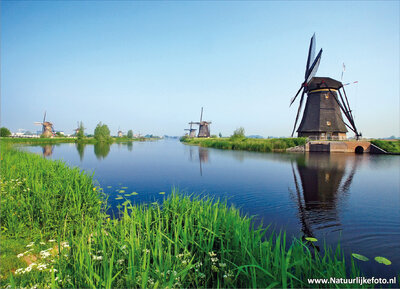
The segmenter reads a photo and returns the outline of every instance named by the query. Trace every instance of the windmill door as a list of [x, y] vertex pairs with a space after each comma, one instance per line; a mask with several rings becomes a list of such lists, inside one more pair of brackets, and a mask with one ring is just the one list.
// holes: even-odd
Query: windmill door
[[332, 133], [327, 133], [327, 140], [331, 140], [332, 138]]

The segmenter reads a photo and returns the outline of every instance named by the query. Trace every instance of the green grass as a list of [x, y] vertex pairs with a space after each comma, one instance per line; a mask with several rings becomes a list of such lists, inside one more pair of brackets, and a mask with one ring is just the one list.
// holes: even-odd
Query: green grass
[[300, 145], [304, 145], [306, 142], [306, 138], [288, 138], [266, 139], [232, 138], [185, 138], [185, 137], [180, 140], [185, 143], [207, 147], [222, 149], [238, 150], [242, 150], [262, 152], [284, 152], [288, 148]]
[[[21, 138], [1, 137], [0, 142], [4, 143], [21, 144], [52, 144], [69, 143], [73, 143], [94, 144], [99, 142], [93, 137], [82, 138], [84, 139], [79, 140], [75, 137], [69, 138], [65, 137], [43, 138]], [[145, 138], [143, 137], [130, 139], [126, 137], [122, 137], [120, 138], [116, 137], [112, 137], [107, 143], [124, 143], [136, 141], [150, 141], [159, 140], [156, 138]]]
[[77, 230], [81, 222], [98, 217], [102, 204], [100, 194], [94, 186], [92, 176], [85, 173], [78, 168], [70, 168], [60, 161], [49, 161], [38, 155], [27, 153], [12, 149], [6, 145], [1, 145], [1, 213], [1, 230], [14, 236], [24, 236], [39, 232], [44, 235], [53, 236], [58, 232], [64, 234], [71, 230]]
[[350, 256], [347, 263], [339, 246], [333, 251], [327, 247], [319, 254], [312, 243], [290, 238], [284, 233], [275, 233], [261, 227], [254, 228], [251, 218], [241, 215], [238, 209], [228, 206], [226, 202], [206, 197], [202, 198], [172, 193], [160, 204], [136, 205], [125, 203], [118, 219], [110, 219], [104, 212], [106, 201], [93, 184], [92, 177], [76, 168], [69, 168], [61, 162], [48, 160], [30, 153], [20, 152], [3, 145], [1, 149], [1, 219], [2, 233], [1, 237], [2, 259], [10, 260], [0, 264], [0, 286], [54, 288], [203, 288], [293, 287], [298, 288], [319, 287], [307, 283], [307, 278], [348, 278], [362, 275]]
[[386, 152], [393, 153], [400, 153], [400, 140], [371, 140], [371, 143], [386, 151]]

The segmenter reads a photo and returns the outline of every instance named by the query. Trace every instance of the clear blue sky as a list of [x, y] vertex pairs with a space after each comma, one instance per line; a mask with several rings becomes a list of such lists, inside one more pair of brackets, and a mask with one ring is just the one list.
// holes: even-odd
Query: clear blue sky
[[204, 106], [204, 120], [212, 120], [211, 133], [229, 135], [239, 126], [244, 127], [247, 135], [288, 136], [291, 132], [297, 108], [287, 106], [303, 80], [309, 40], [315, 31], [317, 39], [317, 50], [324, 49], [318, 75], [340, 79], [343, 62], [346, 66], [343, 82], [359, 81], [357, 85], [347, 86], [347, 92], [357, 125], [365, 137], [399, 136], [399, 13], [399, 1], [309, 2], [289, 2], [267, 1], [244, 2], [234, 1], [171, 2], [43, 1], [1, 1], [1, 125], [8, 127], [13, 131], [23, 128], [33, 131], [41, 128], [32, 123], [41, 120], [46, 109], [48, 120], [54, 123], [55, 129], [71, 133], [79, 120], [84, 122], [87, 132], [91, 133], [99, 121], [108, 124], [114, 135], [118, 130], [157, 134], [182, 135], [189, 121], [199, 121], [200, 107]]

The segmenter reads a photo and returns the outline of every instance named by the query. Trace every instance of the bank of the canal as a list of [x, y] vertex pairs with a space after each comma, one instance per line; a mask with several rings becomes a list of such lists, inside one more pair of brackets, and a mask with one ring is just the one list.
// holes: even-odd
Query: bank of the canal
[[221, 149], [236, 150], [240, 150], [260, 152], [285, 152], [289, 148], [306, 144], [307, 140], [306, 138], [291, 138], [263, 139], [237, 138], [196, 138], [182, 137], [181, 140], [183, 143], [193, 145], [198, 145], [203, 147], [207, 147]]
[[181, 142], [192, 145], [198, 145], [204, 147], [233, 150], [240, 150], [262, 152], [285, 152], [291, 149], [294, 151], [313, 152], [341, 152], [345, 153], [349, 152], [381, 154], [381, 153], [400, 154], [400, 140], [381, 140], [359, 141], [308, 141], [307, 138], [282, 138], [260, 139], [238, 138], [197, 138], [181, 137]]
[[[1, 222], [2, 226], [1, 286], [42, 288], [89, 287], [124, 288], [131, 287], [217, 287], [242, 288], [267, 286], [282, 288], [336, 287], [336, 284], [309, 284], [307, 278], [350, 278], [362, 276], [356, 265], [359, 261], [350, 256], [347, 263], [340, 248], [326, 249], [319, 253], [314, 245], [315, 239], [303, 240], [287, 238], [285, 233], [276, 234], [265, 230], [252, 228], [251, 219], [241, 216], [238, 210], [223, 202], [207, 198], [189, 197], [173, 193], [160, 204], [137, 205], [125, 204], [119, 219], [113, 219], [105, 214], [106, 202], [100, 188], [95, 186], [91, 176], [77, 168], [70, 168], [62, 162], [48, 160], [34, 154], [18, 151], [2, 144], [1, 149]], [[339, 287], [355, 287], [347, 284]], [[357, 287], [371, 287], [370, 284]]]

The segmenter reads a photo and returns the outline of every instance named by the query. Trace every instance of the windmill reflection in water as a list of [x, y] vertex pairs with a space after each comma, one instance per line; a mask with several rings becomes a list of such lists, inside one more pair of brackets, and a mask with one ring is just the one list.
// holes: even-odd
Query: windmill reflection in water
[[42, 148], [42, 152], [44, 157], [50, 157], [53, 153], [54, 149], [54, 145], [43, 145]]
[[348, 196], [348, 191], [350, 187], [360, 159], [356, 156], [352, 166], [348, 172], [346, 168], [350, 159], [345, 155], [335, 155], [319, 153], [310, 153], [301, 158], [297, 158], [296, 163], [291, 163], [295, 186], [295, 192], [289, 189], [292, 197], [296, 203], [298, 210], [298, 216], [300, 221], [303, 238], [310, 237], [315, 238], [314, 230], [321, 230], [329, 228], [333, 231], [341, 230], [341, 226], [338, 214], [339, 203], [344, 201], [342, 199]]
[[[200, 147], [197, 147], [198, 154], [199, 166], [200, 176], [202, 176], [202, 163], [207, 163], [209, 159], [209, 152], [207, 148], [202, 147], [198, 146]], [[189, 152], [189, 158], [191, 162], [195, 161], [195, 156], [194, 158], [195, 150], [193, 147], [190, 147]]]

